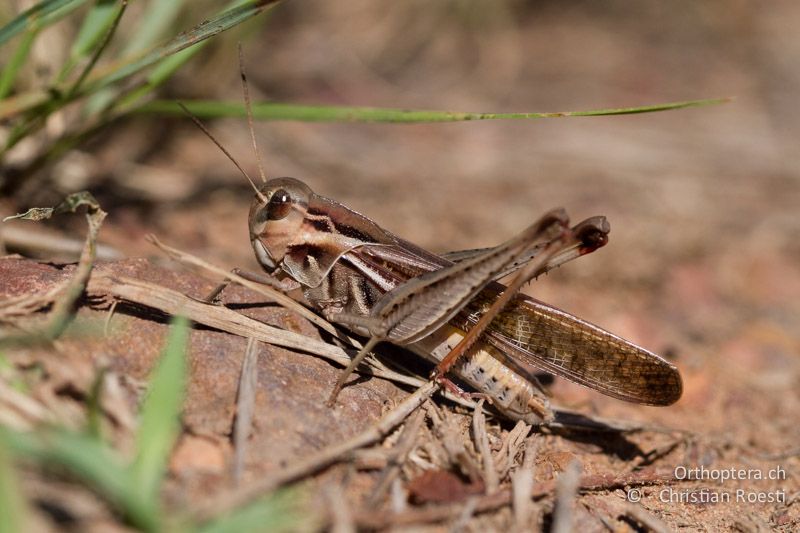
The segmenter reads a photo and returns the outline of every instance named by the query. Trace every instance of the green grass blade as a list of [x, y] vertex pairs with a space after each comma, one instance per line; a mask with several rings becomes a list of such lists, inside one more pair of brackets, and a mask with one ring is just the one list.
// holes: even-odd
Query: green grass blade
[[5, 444], [16, 457], [32, 461], [46, 467], [60, 467], [93, 488], [98, 494], [122, 512], [132, 524], [146, 530], [154, 530], [158, 517], [154, 509], [138, 497], [127, 469], [119, 458], [103, 443], [87, 435], [56, 429], [30, 433], [15, 432], [0, 426], [0, 443]]
[[281, 531], [316, 531], [320, 528], [319, 518], [309, 508], [304, 497], [295, 490], [283, 490], [269, 495], [255, 502], [242, 507], [199, 528], [198, 533], [237, 533], [243, 531], [253, 532], [266, 531], [272, 532]]
[[81, 93], [91, 92], [119, 81], [143, 69], [153, 65], [176, 53], [199, 43], [231, 28], [258, 14], [270, 5], [276, 3], [278, 0], [259, 0], [248, 2], [240, 6], [226, 11], [213, 20], [202, 23], [190, 30], [182, 33], [164, 45], [160, 46], [141, 57], [115, 67], [113, 71], [108, 74], [93, 78], [85, 84]]
[[45, 91], [31, 91], [33, 92], [24, 93], [0, 100], [0, 120], [6, 119], [46, 103], [50, 97], [49, 93]]
[[32, 45], [39, 32], [39, 27], [32, 27], [24, 36], [11, 58], [5, 66], [0, 76], [0, 100], [2, 100], [12, 89], [20, 68], [23, 66], [29, 54]]
[[22, 497], [11, 459], [11, 455], [4, 441], [0, 438], [0, 518], [0, 533], [14, 533], [25, 530], [27, 507]]
[[[103, 46], [102, 41], [109, 38], [109, 34], [116, 25], [126, 5], [116, 0], [97, 0], [93, 8], [88, 12], [72, 45], [69, 58], [63, 66], [56, 79], [55, 85], [63, 83], [76, 65], [95, 51], [95, 57], [97, 54], [96, 47]], [[94, 65], [90, 63], [84, 70], [80, 77], [85, 77]], [[77, 82], [73, 87], [80, 86]]]
[[94, 438], [99, 441], [103, 441], [102, 425], [103, 413], [102, 398], [103, 384], [106, 374], [105, 369], [100, 369], [94, 379], [86, 401], [87, 409], [86, 434]]
[[[107, 67], [104, 72], [91, 75], [77, 93], [71, 95], [69, 99], [62, 99], [59, 103], [62, 107], [72, 100], [95, 92], [157, 63], [168, 57], [229, 29], [253, 17], [280, 0], [253, 0], [226, 11], [213, 20], [202, 23], [192, 29], [179, 35], [167, 43], [140, 57], [130, 58]], [[44, 91], [35, 91], [0, 101], [0, 119], [9, 118], [51, 101], [53, 95]], [[50, 0], [63, 2], [68, 0]]]
[[[16, 17], [0, 29], [0, 46], [22, 31], [37, 24], [37, 20], [42, 20], [47, 18], [46, 23], [51, 23], [59, 17], [64, 15], [77, 8], [87, 0], [45, 0], [25, 11]], [[58, 17], [49, 17], [52, 15], [58, 15]]]
[[95, 5], [87, 14], [71, 49], [71, 55], [72, 61], [76, 61], [80, 59], [88, 56], [104, 36], [113, 23], [117, 14], [122, 8], [122, 4], [114, 0], [98, 0]]
[[135, 484], [135, 489], [145, 501], [156, 501], [169, 456], [180, 430], [180, 414], [184, 397], [186, 374], [186, 359], [185, 355], [188, 343], [189, 329], [188, 322], [185, 318], [177, 317], [173, 322], [163, 354], [152, 375], [147, 396], [142, 407], [141, 420], [137, 436], [137, 457], [132, 467], [132, 474]]
[[153, 0], [148, 5], [139, 24], [136, 32], [131, 38], [122, 52], [122, 56], [131, 56], [142, 52], [163, 38], [169, 28], [175, 21], [185, 3], [185, 0]]
[[[178, 52], [162, 61], [156, 65], [148, 76], [146, 84], [123, 96], [119, 101], [115, 103], [115, 110], [123, 112], [129, 108], [142, 97], [149, 94], [156, 88], [165, 82], [179, 69], [187, 62], [203, 49], [210, 41], [206, 40], [196, 45]], [[242, 4], [242, 0], [236, 0], [227, 6], [228, 9], [232, 9]]]
[[[420, 123], [453, 122], [477, 120], [559, 118], [567, 117], [625, 115], [663, 111], [719, 104], [729, 101], [728, 97], [676, 102], [636, 107], [603, 109], [582, 111], [531, 113], [483, 113], [396, 109], [363, 107], [305, 105], [269, 102], [252, 104], [254, 117], [261, 120], [285, 120], [319, 122], [369, 122], [392, 123]], [[246, 116], [246, 112], [242, 103], [210, 101], [182, 101], [193, 114], [201, 118], [240, 117]], [[184, 114], [174, 101], [157, 100], [148, 103], [134, 110], [139, 113], [153, 113], [179, 115]]]
[[104, 33], [92, 52], [91, 58], [83, 68], [79, 76], [66, 93], [64, 99], [69, 100], [76, 93], [83, 82], [95, 66], [100, 57], [112, 39], [125, 12], [128, 5], [128, 1], [123, 1], [113, 13], [114, 17], [112, 19], [104, 29]]

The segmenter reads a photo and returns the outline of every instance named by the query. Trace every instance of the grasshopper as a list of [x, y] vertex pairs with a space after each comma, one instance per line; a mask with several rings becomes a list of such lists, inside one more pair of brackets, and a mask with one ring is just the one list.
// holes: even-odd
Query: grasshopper
[[[288, 177], [266, 180], [256, 141], [241, 46], [239, 50], [240, 72], [251, 139], [263, 183], [259, 188], [234, 158], [184, 106], [180, 106], [235, 165], [256, 191], [249, 213], [249, 236], [257, 260], [267, 275], [238, 271], [241, 276], [285, 290], [301, 289], [307, 302], [331, 321], [369, 339], [337, 381], [328, 403], [332, 405], [350, 373], [379, 342], [386, 341], [405, 347], [436, 364], [432, 377], [460, 392], [444, 375], [451, 373], [489, 399], [495, 408], [508, 418], [534, 424], [548, 423], [554, 419], [545, 390], [538, 382], [536, 372], [549, 372], [621, 400], [650, 405], [671, 405], [682, 395], [682, 380], [676, 367], [657, 355], [588, 322], [519, 292], [525, 283], [550, 270], [607, 244], [610, 227], [604, 216], [594, 216], [570, 228], [565, 210], [553, 210], [511, 239], [495, 247], [437, 255], [395, 235], [363, 215], [335, 201], [314, 193], [304, 182]], [[226, 284], [221, 284], [207, 299], [214, 301]], [[497, 281], [513, 273], [512, 281], [506, 286]]]
[[[285, 290], [301, 288], [307, 302], [331, 321], [370, 339], [340, 378], [331, 397], [331, 403], [358, 362], [382, 340], [403, 346], [436, 364], [434, 375], [450, 386], [444, 376], [448, 371], [483, 395], [506, 417], [538, 425], [554, 418], [546, 395], [536, 377], [536, 372], [549, 372], [619, 399], [649, 405], [670, 405], [679, 399], [683, 388], [678, 368], [657, 355], [566, 312], [518, 292], [523, 284], [539, 275], [607, 244], [609, 225], [604, 216], [592, 217], [570, 228], [565, 210], [552, 210], [516, 236], [497, 247], [437, 255], [395, 235], [373, 221], [335, 201], [316, 194], [304, 183], [290, 177], [267, 180], [257, 191], [249, 212], [249, 235], [256, 258], [269, 277], [251, 275], [254, 280], [280, 285]], [[515, 273], [508, 287], [497, 280]]]

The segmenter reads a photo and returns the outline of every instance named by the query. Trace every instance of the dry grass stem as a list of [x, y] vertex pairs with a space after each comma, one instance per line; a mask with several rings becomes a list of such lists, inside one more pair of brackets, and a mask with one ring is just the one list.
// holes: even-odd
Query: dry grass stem
[[574, 518], [574, 504], [580, 482], [580, 474], [581, 468], [580, 464], [577, 460], [573, 460], [563, 472], [559, 476], [556, 481], [556, 501], [553, 513], [553, 526], [551, 531], [554, 533], [571, 533], [573, 530]]
[[29, 315], [45, 308], [53, 304], [65, 290], [69, 282], [66, 281], [41, 294], [27, 294], [5, 299], [0, 304], [0, 321], [9, 321], [16, 317]]
[[476, 448], [481, 457], [483, 465], [483, 477], [487, 495], [496, 492], [499, 487], [499, 479], [494, 460], [492, 455], [486, 430], [486, 419], [482, 409], [484, 402], [482, 398], [473, 413], [473, 436]]
[[106, 317], [104, 321], [103, 334], [106, 338], [109, 334], [110, 330], [110, 324], [116, 310], [118, 304], [118, 300], [114, 300], [111, 305], [107, 313]]
[[[25, 227], [21, 224], [6, 224], [2, 231], [2, 237], [3, 243], [7, 248], [27, 255], [32, 254], [38, 257], [51, 257], [54, 255], [78, 258], [84, 247], [84, 242], [78, 239], [69, 236], [46, 232], [40, 229]], [[96, 248], [96, 258], [102, 260], [115, 260], [123, 257], [122, 253], [110, 246], [99, 243]]]
[[356, 530], [353, 520], [352, 512], [349, 503], [344, 497], [342, 488], [336, 484], [327, 484], [322, 493], [327, 504], [328, 512], [331, 521], [329, 529], [332, 533], [354, 533]]
[[434, 434], [437, 438], [435, 442], [440, 442], [443, 447], [448, 459], [448, 463], [456, 467], [473, 482], [483, 481], [482, 469], [477, 463], [473, 455], [467, 450], [463, 433], [456, 417], [446, 411], [439, 411], [437, 416], [430, 416], [433, 423]]
[[504, 479], [514, 464], [518, 453], [526, 443], [526, 438], [530, 432], [533, 426], [528, 425], [522, 421], [518, 421], [512, 430], [504, 435], [500, 449], [495, 456], [495, 468], [500, 479]]
[[477, 497], [474, 496], [467, 499], [464, 503], [461, 511], [458, 516], [449, 529], [450, 533], [455, 533], [465, 531], [472, 517], [474, 516], [478, 501]]
[[388, 462], [388, 468], [382, 472], [381, 476], [368, 500], [367, 505], [371, 507], [380, 504], [391, 485], [398, 476], [401, 468], [417, 441], [421, 426], [425, 419], [425, 410], [417, 410], [405, 425], [403, 429], [398, 442], [392, 451], [391, 457]]
[[54, 418], [47, 408], [38, 401], [28, 395], [18, 391], [8, 385], [2, 380], [0, 380], [0, 422], [4, 425], [21, 430], [27, 430], [43, 422], [55, 422]]
[[35, 332], [18, 336], [10, 336], [0, 339], [0, 345], [5, 344], [25, 343], [43, 339], [47, 341], [52, 341], [59, 337], [66, 328], [76, 300], [83, 294], [93, 268], [96, 254], [96, 242], [98, 233], [107, 214], [95, 204], [89, 207], [86, 217], [88, 225], [88, 230], [77, 266], [71, 278], [67, 281], [40, 295], [25, 295], [7, 300], [0, 305], [0, 321], [11, 317], [29, 314], [52, 304], [53, 308], [46, 326]]
[[673, 530], [661, 520], [646, 510], [646, 509], [639, 504], [629, 503], [626, 506], [625, 515], [639, 524], [652, 533], [668, 533]]
[[513, 473], [511, 478], [512, 486], [512, 505], [514, 516], [515, 531], [526, 531], [530, 526], [530, 522], [533, 511], [532, 500], [531, 495], [534, 482], [534, 463], [536, 455], [536, 436], [525, 439], [525, 454], [523, 462], [520, 468]]
[[240, 375], [233, 435], [234, 454], [233, 469], [233, 479], [235, 484], [239, 483], [243, 472], [247, 443], [252, 427], [258, 376], [257, 371], [257, 361], [259, 350], [258, 341], [250, 337], [247, 346]]
[[408, 494], [399, 478], [395, 478], [391, 485], [390, 500], [392, 512], [396, 514], [402, 513], [408, 508]]

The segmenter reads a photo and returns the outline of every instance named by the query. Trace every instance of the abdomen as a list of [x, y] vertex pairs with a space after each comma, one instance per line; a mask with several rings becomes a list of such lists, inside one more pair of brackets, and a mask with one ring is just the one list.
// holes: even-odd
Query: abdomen
[[[538, 424], [552, 420], [553, 416], [546, 398], [541, 395], [529, 380], [501, 363], [492, 353], [497, 348], [480, 341], [455, 364], [450, 372], [471, 387], [490, 398], [494, 407], [503, 414], [514, 420], [522, 420], [530, 424]], [[407, 347], [434, 363], [440, 362], [464, 336], [463, 330], [450, 326], [444, 326], [427, 337]]]

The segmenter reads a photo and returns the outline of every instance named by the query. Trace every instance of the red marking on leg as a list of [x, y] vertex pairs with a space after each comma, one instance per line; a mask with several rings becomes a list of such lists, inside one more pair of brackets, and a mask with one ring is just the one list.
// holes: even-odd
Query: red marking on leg
[[486, 400], [490, 405], [492, 402], [492, 398], [484, 393], [472, 392], [466, 392], [449, 379], [440, 375], [434, 378], [446, 391], [460, 398], [477, 400], [482, 399]]

